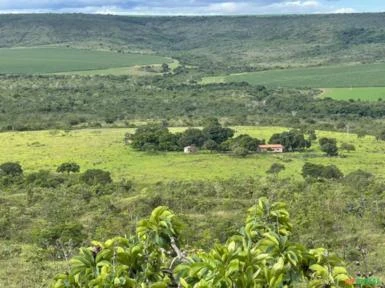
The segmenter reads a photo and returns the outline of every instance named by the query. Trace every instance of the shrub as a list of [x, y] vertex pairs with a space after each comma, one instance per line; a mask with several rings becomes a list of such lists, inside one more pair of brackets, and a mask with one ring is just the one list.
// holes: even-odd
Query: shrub
[[277, 163], [273, 163], [270, 168], [266, 171], [266, 173], [271, 174], [278, 175], [281, 171], [285, 170], [285, 166], [283, 164]]
[[309, 163], [305, 163], [302, 169], [302, 174], [304, 178], [309, 177], [313, 178], [334, 179], [339, 179], [343, 177], [343, 173], [334, 165], [327, 165], [327, 166]]
[[110, 175], [110, 172], [99, 169], [89, 169], [85, 171], [81, 177], [81, 180], [85, 183], [89, 185], [103, 184], [107, 184], [112, 182], [112, 179]]
[[354, 145], [352, 144], [346, 143], [342, 143], [340, 147], [341, 150], [344, 150], [349, 152], [351, 151], [355, 151], [356, 149]]
[[18, 176], [23, 174], [23, 171], [21, 166], [19, 163], [11, 162], [7, 162], [0, 165], [0, 175], [3, 174], [9, 176]]
[[324, 137], [319, 140], [319, 143], [322, 151], [326, 153], [328, 157], [329, 156], [337, 156], [338, 154], [338, 149], [335, 138], [328, 138]]
[[56, 171], [60, 173], [68, 173], [68, 174], [72, 172], [73, 173], [78, 173], [80, 171], [80, 167], [77, 163], [73, 162], [67, 162], [63, 163], [58, 167]]

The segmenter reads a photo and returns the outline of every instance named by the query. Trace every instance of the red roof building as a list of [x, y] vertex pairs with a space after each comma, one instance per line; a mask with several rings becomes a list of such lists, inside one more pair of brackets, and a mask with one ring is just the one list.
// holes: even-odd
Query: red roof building
[[280, 144], [268, 144], [264, 145], [259, 145], [259, 152], [265, 152], [282, 153], [284, 150], [284, 146]]

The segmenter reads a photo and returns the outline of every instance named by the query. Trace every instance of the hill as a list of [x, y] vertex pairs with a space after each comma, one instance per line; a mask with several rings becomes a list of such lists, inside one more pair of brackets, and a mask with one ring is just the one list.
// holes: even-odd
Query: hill
[[42, 15], [0, 15], [0, 47], [15, 47], [47, 45], [68, 45], [74, 47], [134, 52], [150, 51], [181, 59], [184, 63], [198, 66], [200, 70], [208, 72], [222, 71], [233, 72], [256, 71], [273, 67], [306, 66], [335, 63], [350, 63], [382, 61], [384, 55], [382, 47], [385, 41], [385, 18], [383, 14], [319, 15], [297, 16], [262, 16], [226, 17], [134, 17], [72, 14], [62, 15], [40, 14]]

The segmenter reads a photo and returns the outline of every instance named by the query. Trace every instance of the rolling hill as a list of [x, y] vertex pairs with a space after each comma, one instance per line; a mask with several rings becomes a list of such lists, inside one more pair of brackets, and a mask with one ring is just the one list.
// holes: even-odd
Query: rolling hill
[[297, 16], [255, 16], [233, 17], [139, 17], [71, 14], [59, 15], [42, 14], [38, 15], [0, 15], [0, 47], [27, 47], [43, 45], [67, 45], [74, 47], [101, 49], [108, 49], [117, 51], [140, 52], [153, 51], [167, 56], [180, 58], [185, 63], [198, 66], [202, 70], [207, 72], [226, 71], [235, 72], [256, 71], [273, 67], [304, 66], [320, 64], [369, 62], [382, 61], [384, 55], [383, 46], [385, 39], [385, 18], [383, 14], [319, 15]]

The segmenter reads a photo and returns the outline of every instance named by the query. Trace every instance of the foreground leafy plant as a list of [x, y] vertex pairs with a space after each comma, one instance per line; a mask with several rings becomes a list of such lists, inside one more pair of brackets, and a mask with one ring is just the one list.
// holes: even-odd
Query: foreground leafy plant
[[210, 252], [195, 252], [189, 257], [179, 249], [180, 225], [175, 216], [167, 207], [158, 207], [151, 213], [150, 217], [139, 222], [136, 231], [136, 235], [128, 238], [118, 237], [102, 242], [93, 242], [93, 247], [80, 249], [80, 255], [76, 256], [70, 261], [71, 267], [69, 272], [57, 276], [52, 287], [117, 287], [140, 288], [183, 287], [187, 288], [210, 287], [295, 287], [302, 285], [309, 287], [352, 287], [348, 282], [349, 276], [340, 259], [333, 254], [322, 248], [308, 250], [304, 246], [289, 240], [292, 228], [285, 204], [280, 202], [271, 203], [265, 198], [260, 198], [257, 204], [249, 209], [245, 225], [238, 234], [229, 238], [225, 244], [216, 244]]

